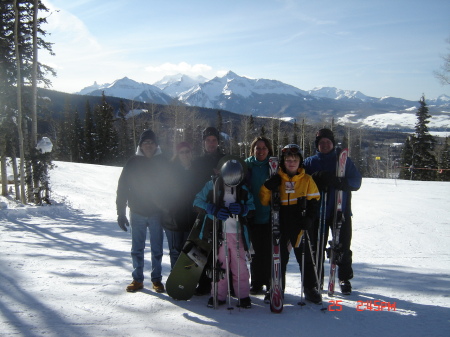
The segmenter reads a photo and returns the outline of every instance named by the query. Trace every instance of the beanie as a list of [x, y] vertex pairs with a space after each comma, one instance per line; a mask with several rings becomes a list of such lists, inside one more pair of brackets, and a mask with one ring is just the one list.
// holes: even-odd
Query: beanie
[[202, 137], [203, 141], [204, 140], [209, 136], [215, 136], [219, 142], [220, 138], [218, 130], [214, 127], [207, 127], [207, 128], [203, 130]]
[[333, 132], [329, 129], [325, 128], [321, 129], [316, 133], [316, 138], [315, 143], [317, 149], [319, 141], [323, 138], [326, 138], [330, 140], [333, 144], [333, 147], [335, 147], [335, 141]]
[[191, 151], [192, 149], [192, 148], [191, 144], [185, 141], [184, 141], [180, 142], [180, 143], [176, 145], [176, 152], [179, 152], [181, 148], [186, 147], [190, 149]]
[[152, 140], [157, 146], [158, 144], [157, 139], [155, 133], [150, 129], [146, 129], [141, 135], [139, 141], [139, 145], [140, 147], [145, 140]]

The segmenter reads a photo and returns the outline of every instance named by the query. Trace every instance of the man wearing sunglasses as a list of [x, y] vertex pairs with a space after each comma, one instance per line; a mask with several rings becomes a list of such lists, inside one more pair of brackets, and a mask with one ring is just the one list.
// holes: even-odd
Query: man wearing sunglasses
[[[317, 150], [315, 155], [305, 159], [304, 164], [306, 172], [312, 176], [316, 183], [321, 193], [322, 200], [325, 200], [324, 196], [326, 195], [325, 225], [326, 224], [324, 243], [327, 243], [329, 229], [332, 225], [333, 217], [335, 209], [335, 190], [343, 190], [343, 200], [342, 204], [343, 214], [343, 222], [341, 227], [339, 240], [340, 246], [340, 255], [337, 261], [339, 282], [342, 294], [346, 295], [350, 295], [352, 289], [350, 281], [353, 277], [351, 243], [352, 231], [351, 192], [356, 191], [360, 188], [362, 179], [361, 175], [350, 158], [347, 158], [345, 170], [345, 177], [342, 178], [336, 177], [336, 168], [339, 152], [335, 147], [336, 144], [333, 132], [329, 129], [324, 128], [319, 130], [316, 134], [316, 138], [315, 143]], [[317, 235], [319, 231], [319, 216], [315, 223], [315, 234]], [[323, 272], [318, 271], [322, 276], [321, 282], [323, 285]], [[323, 261], [320, 261], [320, 265], [323, 265]]]

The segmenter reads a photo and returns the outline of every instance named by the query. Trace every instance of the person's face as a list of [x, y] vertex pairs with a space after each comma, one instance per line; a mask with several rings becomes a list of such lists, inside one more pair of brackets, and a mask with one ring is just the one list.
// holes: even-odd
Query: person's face
[[192, 159], [192, 152], [190, 148], [188, 147], [183, 147], [179, 149], [178, 154], [180, 161], [184, 167], [189, 167], [191, 163]]
[[255, 158], [259, 161], [264, 161], [267, 157], [269, 153], [269, 150], [266, 145], [264, 141], [261, 140], [256, 142], [254, 149]]
[[154, 154], [156, 152], [157, 146], [157, 145], [153, 140], [147, 139], [140, 145], [141, 149], [141, 150], [143, 153], [147, 158], [151, 158]]
[[300, 159], [296, 156], [287, 156], [284, 160], [284, 164], [288, 175], [294, 175], [296, 174], [300, 164]]
[[322, 154], [327, 154], [332, 151], [334, 147], [333, 144], [331, 140], [327, 138], [321, 138], [319, 142], [318, 143], [318, 148], [319, 152], [324, 153]]
[[207, 153], [213, 153], [217, 151], [218, 143], [218, 139], [214, 136], [207, 136], [204, 141], [205, 149]]

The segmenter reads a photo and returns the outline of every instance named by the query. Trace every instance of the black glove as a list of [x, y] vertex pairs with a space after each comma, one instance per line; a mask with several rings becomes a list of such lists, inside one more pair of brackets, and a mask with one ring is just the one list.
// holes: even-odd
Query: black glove
[[315, 182], [319, 190], [327, 190], [335, 176], [335, 174], [329, 171], [318, 171], [316, 172], [315, 172], [311, 175]]
[[309, 230], [313, 228], [313, 220], [311, 217], [305, 216], [306, 217], [301, 217], [299, 223], [299, 228], [302, 230]]
[[268, 189], [272, 191], [278, 191], [281, 183], [281, 176], [278, 174], [276, 174], [264, 182], [264, 186]]
[[334, 186], [336, 190], [344, 190], [348, 189], [347, 180], [345, 177], [335, 177], [332, 182], [332, 186]]
[[119, 226], [123, 231], [127, 232], [127, 230], [126, 226], [130, 227], [129, 226], [129, 223], [127, 218], [126, 215], [118, 215], [117, 221]]

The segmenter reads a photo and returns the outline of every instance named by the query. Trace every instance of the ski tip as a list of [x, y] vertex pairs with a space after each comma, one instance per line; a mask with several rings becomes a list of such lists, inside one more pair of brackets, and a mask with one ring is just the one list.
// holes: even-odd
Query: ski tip
[[326, 309], [328, 308], [324, 307], [320, 309], [322, 312], [326, 312], [328, 310]]
[[307, 304], [305, 302], [301, 301], [300, 300], [297, 304], [300, 306], [304, 306]]

